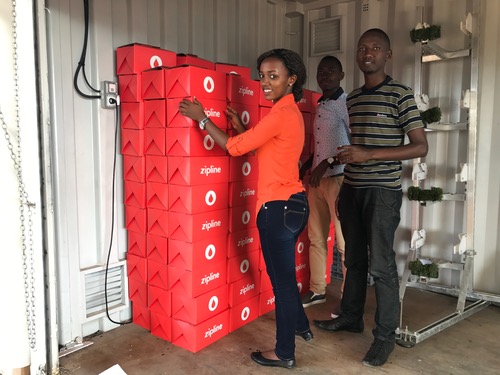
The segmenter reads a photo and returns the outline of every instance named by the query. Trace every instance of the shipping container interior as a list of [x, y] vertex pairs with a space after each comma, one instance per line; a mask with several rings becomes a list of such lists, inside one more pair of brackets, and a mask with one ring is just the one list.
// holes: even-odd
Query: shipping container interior
[[[412, 278], [404, 285], [495, 304], [500, 301], [500, 178], [497, 171], [500, 149], [494, 145], [500, 141], [500, 53], [497, 48], [500, 38], [499, 3], [482, 0], [81, 0], [16, 1], [26, 7], [16, 15], [22, 19], [33, 17], [34, 40], [18, 40], [22, 86], [24, 77], [37, 82], [37, 97], [21, 94], [21, 100], [33, 102], [31, 112], [38, 113], [37, 128], [21, 123], [28, 139], [38, 132], [39, 138], [24, 147], [34, 153], [24, 158], [33, 162], [25, 171], [29, 190], [39, 195], [38, 207], [44, 207], [35, 218], [35, 247], [41, 251], [35, 262], [41, 292], [37, 309], [46, 309], [38, 317], [38, 329], [47, 329], [40, 337], [50, 355], [32, 354], [32, 362], [58, 364], [57, 350], [97, 331], [108, 331], [118, 326], [109, 319], [100, 293], [92, 306], [93, 293], [103, 291], [103, 274], [112, 278], [114, 304], [109, 313], [114, 321], [126, 321], [132, 314], [128, 298], [126, 260], [127, 251], [122, 154], [115, 135], [119, 126], [119, 110], [104, 109], [98, 96], [104, 81], [117, 82], [116, 49], [121, 46], [138, 42], [178, 53], [193, 54], [205, 60], [249, 67], [252, 79], [257, 79], [256, 58], [261, 52], [280, 47], [292, 49], [301, 55], [308, 70], [307, 89], [319, 91], [315, 78], [316, 67], [323, 56], [330, 54], [338, 56], [346, 74], [341, 86], [348, 92], [362, 85], [364, 80], [354, 59], [357, 39], [367, 29], [375, 27], [385, 30], [390, 37], [393, 56], [385, 71], [391, 76], [429, 98], [429, 107], [440, 107], [442, 127], [428, 130], [429, 153], [425, 160], [405, 162], [403, 176], [404, 203], [394, 246], [397, 256], [399, 275], [406, 275], [409, 251], [424, 258], [439, 259], [450, 266], [441, 266], [438, 279]], [[407, 188], [420, 182], [416, 174], [424, 161], [426, 170], [425, 187], [441, 187], [446, 196], [442, 202], [418, 203], [406, 199]], [[422, 61], [422, 44], [411, 40], [409, 32], [419, 24], [440, 25], [440, 37], [434, 41], [431, 61]], [[13, 80], [4, 78], [0, 104], [8, 124], [16, 118], [14, 93], [18, 93]], [[2, 47], [12, 50], [11, 8], [16, 2], [1, 4], [2, 30]], [[9, 177], [9, 216], [16, 215], [19, 208], [11, 203], [16, 197], [16, 173]], [[77, 92], [73, 83], [81, 56], [86, 56], [84, 71], [87, 86], [80, 74], [79, 85], [85, 96]], [[11, 156], [4, 149], [1, 162], [2, 168], [11, 168]], [[2, 219], [2, 229], [15, 232], [20, 225]], [[2, 70], [12, 72], [13, 60], [2, 61]]]

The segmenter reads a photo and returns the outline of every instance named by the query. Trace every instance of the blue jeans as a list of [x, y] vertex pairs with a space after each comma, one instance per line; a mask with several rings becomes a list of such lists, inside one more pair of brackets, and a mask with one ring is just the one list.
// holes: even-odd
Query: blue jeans
[[374, 337], [384, 341], [394, 341], [399, 317], [399, 281], [393, 245], [395, 232], [400, 222], [400, 210], [402, 202], [402, 192], [379, 188], [355, 188], [344, 183], [339, 194], [338, 210], [346, 245], [345, 252], [345, 264], [347, 271], [341, 306], [342, 314], [350, 319], [361, 319], [364, 313], [364, 307], [366, 298], [368, 265], [370, 265], [370, 271], [375, 283], [376, 306]]
[[298, 237], [306, 226], [309, 214], [309, 208], [305, 193], [292, 194], [287, 201], [271, 201], [264, 204], [259, 211], [257, 218], [257, 224], [259, 231], [262, 250], [267, 269], [272, 285], [275, 297], [276, 331], [276, 342], [275, 353], [281, 359], [285, 360], [294, 359], [295, 341], [295, 331], [303, 332], [309, 330], [309, 322], [303, 308], [297, 285], [295, 267], [295, 247]]

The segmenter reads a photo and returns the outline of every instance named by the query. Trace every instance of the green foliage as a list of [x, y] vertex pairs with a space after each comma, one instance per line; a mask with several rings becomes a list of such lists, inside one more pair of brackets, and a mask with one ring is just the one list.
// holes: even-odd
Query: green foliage
[[415, 27], [414, 29], [410, 31], [410, 38], [413, 43], [425, 41], [432, 40], [440, 38], [441, 34], [441, 29], [439, 25], [432, 25], [430, 26], [417, 29]]
[[439, 277], [439, 269], [438, 265], [434, 263], [428, 264], [422, 264], [419, 259], [414, 261], [410, 261], [409, 264], [409, 269], [412, 275], [415, 275], [420, 277], [437, 278]]
[[416, 186], [412, 186], [408, 188], [407, 196], [409, 200], [414, 200], [422, 202], [425, 201], [441, 201], [443, 197], [443, 190], [438, 187], [431, 187], [431, 189], [422, 189]]
[[441, 119], [441, 111], [439, 107], [434, 107], [420, 113], [422, 120], [423, 121], [425, 125], [436, 122], [439, 122]]

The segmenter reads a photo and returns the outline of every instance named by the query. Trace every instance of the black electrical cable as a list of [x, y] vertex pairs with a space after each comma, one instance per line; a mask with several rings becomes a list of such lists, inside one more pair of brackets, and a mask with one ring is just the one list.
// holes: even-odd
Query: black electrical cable
[[107, 286], [109, 264], [113, 241], [114, 226], [115, 200], [116, 163], [117, 159], [118, 127], [119, 129], [119, 107], [118, 102], [114, 99], [110, 99], [111, 104], [115, 104], [115, 125], [114, 148], [113, 166], [112, 175], [112, 200], [111, 205], [112, 209], [111, 216], [111, 224], [110, 239], [105, 270], [105, 286], [104, 290], [105, 298], [105, 308], [107, 317], [113, 324], [123, 325], [131, 323], [132, 319], [122, 322], [114, 321], [111, 317], [109, 313], [108, 299]]
[[85, 71], [85, 62], [87, 51], [88, 38], [89, 26], [89, 5], [88, 0], [84, 0], [84, 25], [85, 29], [84, 34], [84, 39], [81, 56], [77, 67], [75, 71], [73, 82], [74, 87], [78, 94], [85, 98], [90, 99], [97, 99], [101, 98], [101, 95], [90, 95], [83, 93], [80, 89], [78, 85], [78, 79], [80, 71], [82, 70], [84, 79], [89, 88], [95, 92], [100, 93], [100, 91], [95, 89], [88, 81]]

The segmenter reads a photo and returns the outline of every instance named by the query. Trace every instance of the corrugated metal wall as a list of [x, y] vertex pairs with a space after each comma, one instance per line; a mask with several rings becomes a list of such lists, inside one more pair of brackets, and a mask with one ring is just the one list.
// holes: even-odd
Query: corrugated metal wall
[[[97, 89], [101, 80], [115, 80], [115, 49], [119, 46], [135, 42], [156, 45], [175, 52], [192, 53], [209, 60], [249, 66], [256, 79], [255, 60], [260, 53], [275, 47], [292, 48], [302, 53], [309, 70], [308, 88], [316, 89], [315, 71], [319, 58], [309, 58], [309, 22], [338, 15], [343, 17], [343, 50], [339, 55], [347, 74], [343, 86], [348, 91], [364, 83], [354, 61], [355, 44], [360, 34], [369, 27], [380, 27], [387, 30], [392, 39], [393, 59], [386, 71], [395, 78], [411, 86], [416, 82], [415, 58], [416, 48], [409, 40], [409, 32], [418, 20], [417, 4], [426, 5], [428, 22], [441, 23], [443, 34], [441, 40], [447, 48], [460, 48], [464, 38], [458, 28], [459, 23], [465, 16], [470, 0], [423, 1], [400, 0], [358, 1], [318, 0], [301, 4], [280, 0], [90, 0], [90, 30], [86, 71], [90, 81]], [[111, 324], [105, 319], [85, 322], [82, 313], [83, 280], [79, 271], [104, 264], [109, 246], [111, 227], [112, 187], [111, 180], [113, 160], [115, 119], [114, 111], [100, 109], [100, 102], [82, 99], [73, 89], [72, 80], [82, 48], [84, 28], [83, 0], [47, 0], [48, 34], [51, 47], [50, 55], [52, 69], [50, 76], [53, 92], [54, 166], [57, 201], [58, 261], [60, 342], [64, 343], [79, 335], [109, 328]], [[463, 62], [438, 63], [428, 70], [423, 86], [435, 104], [441, 106], [445, 121], [462, 121], [467, 115], [456, 105], [468, 83], [468, 74]], [[463, 202], [447, 202], [442, 206], [434, 205], [427, 210], [430, 256], [451, 256], [453, 244], [458, 242], [457, 233], [462, 229], [464, 213]], [[436, 155], [430, 163], [431, 181], [451, 191], [459, 189], [453, 180], [458, 167], [464, 158], [464, 135], [460, 133], [430, 135], [430, 155]], [[116, 263], [125, 257], [126, 247], [121, 176], [121, 158], [118, 157], [114, 231], [111, 261]], [[404, 205], [396, 246], [402, 268], [411, 235], [411, 218], [410, 205]], [[483, 290], [500, 292], [491, 277], [481, 283]], [[445, 284], [456, 284], [458, 276], [450, 274], [439, 281]], [[407, 163], [405, 186], [410, 186], [411, 163]], [[126, 312], [115, 319], [126, 318]], [[369, 3], [367, 11], [361, 6]]]

